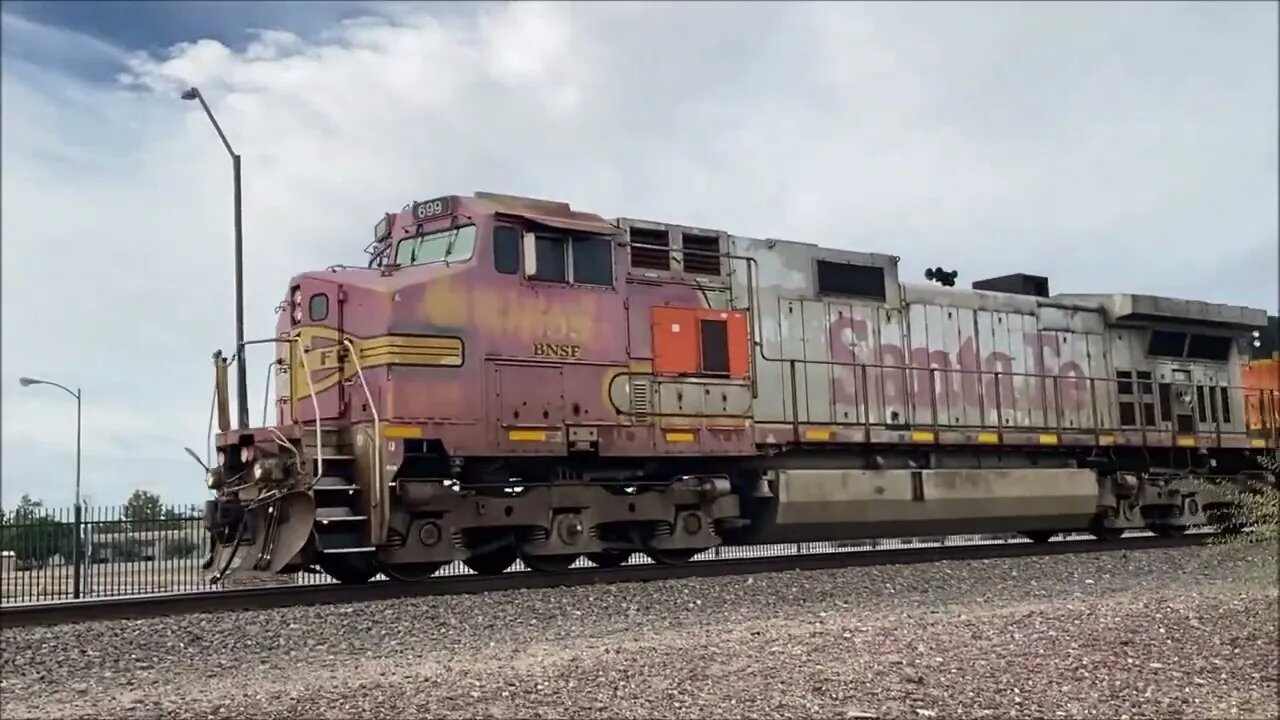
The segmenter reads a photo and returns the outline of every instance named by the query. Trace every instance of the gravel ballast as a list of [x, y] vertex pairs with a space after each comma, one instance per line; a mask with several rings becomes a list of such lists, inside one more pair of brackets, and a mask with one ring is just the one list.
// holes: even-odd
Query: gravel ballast
[[1277, 716], [1277, 610], [1274, 549], [1210, 547], [803, 572], [385, 601], [365, 604], [4, 630], [0, 637], [0, 717], [680, 717], [882, 717], [886, 718], [1057, 717], [1265, 718]]

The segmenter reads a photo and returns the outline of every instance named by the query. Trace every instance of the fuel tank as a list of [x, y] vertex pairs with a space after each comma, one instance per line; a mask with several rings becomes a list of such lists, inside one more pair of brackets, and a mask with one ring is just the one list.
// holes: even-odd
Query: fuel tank
[[1018, 532], [1032, 530], [1085, 530], [1097, 510], [1099, 490], [1097, 476], [1089, 469], [1021, 469], [943, 470], [776, 470], [776, 497], [754, 540], [764, 543], [949, 534]]

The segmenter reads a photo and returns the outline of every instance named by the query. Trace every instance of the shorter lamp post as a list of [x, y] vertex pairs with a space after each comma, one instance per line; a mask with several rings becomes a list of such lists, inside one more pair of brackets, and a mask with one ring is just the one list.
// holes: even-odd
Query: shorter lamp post
[[73, 599], [80, 599], [82, 595], [81, 569], [83, 556], [82, 547], [82, 527], [83, 523], [81, 497], [81, 448], [82, 426], [82, 392], [78, 389], [74, 391], [59, 383], [22, 376], [19, 380], [20, 386], [27, 387], [35, 385], [47, 385], [59, 388], [75, 398], [77, 410], [76, 423], [76, 460], [75, 483], [74, 533], [73, 544]]

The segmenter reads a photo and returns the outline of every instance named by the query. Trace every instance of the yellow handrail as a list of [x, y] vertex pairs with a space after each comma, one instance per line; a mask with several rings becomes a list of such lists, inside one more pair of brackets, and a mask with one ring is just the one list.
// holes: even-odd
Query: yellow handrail
[[350, 338], [343, 338], [343, 344], [350, 351], [353, 363], [357, 371], [357, 376], [365, 393], [373, 420], [374, 438], [374, 484], [378, 487], [377, 494], [381, 494], [382, 465], [380, 457], [381, 444], [380, 425], [380, 419], [376, 404], [373, 399], [358, 358], [358, 351]]
[[298, 345], [300, 359], [303, 365], [315, 416], [316, 448], [316, 458], [317, 462], [314, 480], [323, 476], [323, 459], [320, 411], [309, 364], [306, 358], [306, 349], [302, 344], [302, 338], [295, 335], [291, 340]]

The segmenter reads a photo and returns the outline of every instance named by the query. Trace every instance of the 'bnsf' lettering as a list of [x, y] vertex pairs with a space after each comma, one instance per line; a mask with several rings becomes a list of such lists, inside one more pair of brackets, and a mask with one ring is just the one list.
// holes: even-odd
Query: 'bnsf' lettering
[[533, 348], [533, 355], [541, 357], [570, 358], [576, 358], [580, 357], [582, 349], [580, 345], [570, 344], [540, 343], [534, 343]]

